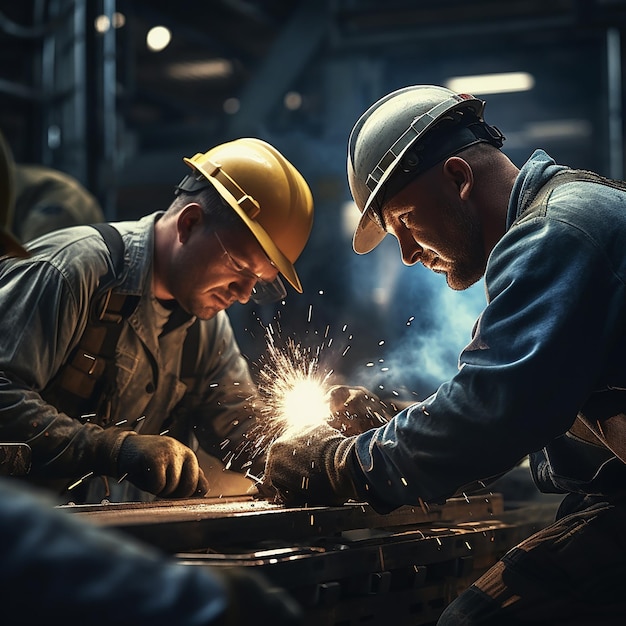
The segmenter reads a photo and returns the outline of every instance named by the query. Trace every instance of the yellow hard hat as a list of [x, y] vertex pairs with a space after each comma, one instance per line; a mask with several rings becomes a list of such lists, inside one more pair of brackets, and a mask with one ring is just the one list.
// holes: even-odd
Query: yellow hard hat
[[255, 237], [265, 252], [281, 273], [298, 292], [302, 293], [302, 287], [293, 264], [299, 256], [307, 243], [312, 228], [313, 216], [313, 200], [309, 186], [298, 170], [275, 148], [262, 140], [254, 138], [241, 138], [217, 146], [205, 153], [197, 153], [194, 157], [182, 159], [196, 172], [210, 181], [222, 197], [236, 212]]
[[4, 255], [24, 257], [28, 256], [27, 252], [9, 231], [12, 221], [15, 196], [14, 162], [11, 150], [2, 133], [0, 131], [0, 255]]

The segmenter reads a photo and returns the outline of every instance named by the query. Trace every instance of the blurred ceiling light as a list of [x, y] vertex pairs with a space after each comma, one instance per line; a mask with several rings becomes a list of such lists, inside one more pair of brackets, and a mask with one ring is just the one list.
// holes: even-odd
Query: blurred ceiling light
[[114, 12], [113, 15], [113, 27], [117, 29], [121, 28], [125, 25], [126, 21], [126, 18], [124, 14], [119, 12]]
[[163, 26], [155, 26], [148, 31], [146, 38], [146, 44], [149, 49], [154, 52], [159, 52], [166, 48], [169, 44], [171, 40], [171, 31], [167, 28]]
[[169, 77], [180, 80], [199, 80], [219, 78], [224, 78], [230, 76], [233, 71], [233, 65], [228, 59], [215, 59], [196, 61], [172, 63], [167, 66], [166, 72]]
[[526, 139], [530, 141], [557, 139], [578, 139], [591, 137], [593, 129], [591, 124], [588, 120], [580, 119], [567, 119], [563, 120], [555, 120], [531, 122], [525, 125], [525, 133]]
[[225, 100], [223, 104], [223, 109], [225, 113], [231, 115], [235, 114], [239, 111], [240, 107], [240, 102], [238, 98], [232, 97]]
[[97, 33], [104, 33], [108, 31], [110, 27], [110, 18], [106, 15], [100, 15], [95, 18], [94, 23], [94, 27]]
[[284, 106], [289, 110], [298, 110], [302, 105], [303, 99], [300, 93], [293, 91], [291, 91], [285, 94], [284, 101]]
[[[107, 15], [102, 14], [96, 17], [94, 21], [94, 27], [97, 33], [103, 34], [108, 31], [111, 25], [111, 21]], [[118, 12], [114, 12], [112, 18], [113, 29], [114, 27], [116, 29], [121, 28], [125, 25], [126, 19], [125, 14]]]
[[457, 93], [468, 93], [474, 95], [480, 95], [526, 91], [531, 90], [534, 86], [534, 77], [530, 74], [526, 72], [512, 72], [508, 73], [501, 73], [456, 77], [448, 79], [444, 85], [449, 89]]

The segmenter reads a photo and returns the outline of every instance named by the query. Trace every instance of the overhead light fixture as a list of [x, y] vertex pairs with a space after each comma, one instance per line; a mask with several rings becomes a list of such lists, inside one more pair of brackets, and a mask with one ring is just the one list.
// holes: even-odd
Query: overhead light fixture
[[97, 16], [94, 21], [94, 27], [97, 32], [101, 34], [105, 33], [110, 29], [111, 25], [116, 29], [121, 28], [125, 25], [126, 19], [125, 14], [118, 12], [114, 12], [112, 18], [112, 23], [107, 15], [102, 14]]
[[171, 31], [167, 28], [163, 26], [155, 26], [148, 31], [146, 38], [146, 44], [149, 50], [156, 52], [162, 51], [164, 49], [168, 46], [171, 40]]
[[533, 76], [529, 73], [525, 72], [510, 72], [508, 73], [500, 73], [454, 77], [449, 79], [445, 82], [445, 86], [452, 91], [459, 93], [468, 93], [474, 95], [480, 95], [515, 92], [526, 91], [531, 90], [534, 86], [535, 81]]
[[238, 98], [234, 97], [231, 97], [226, 99], [223, 103], [223, 109], [226, 114], [233, 115], [239, 111], [240, 107], [240, 102]]
[[171, 78], [179, 80], [201, 80], [221, 78], [225, 78], [231, 75], [233, 71], [233, 63], [227, 59], [218, 58], [214, 59], [172, 63], [167, 66], [166, 71], [167, 75]]
[[302, 96], [299, 92], [291, 91], [284, 95], [284, 106], [289, 110], [295, 111], [302, 107], [303, 100]]
[[582, 119], [563, 119], [561, 120], [553, 120], [530, 122], [524, 127], [524, 133], [529, 143], [535, 142], [539, 140], [572, 139], [583, 139], [591, 137], [593, 132], [592, 124], [588, 120]]

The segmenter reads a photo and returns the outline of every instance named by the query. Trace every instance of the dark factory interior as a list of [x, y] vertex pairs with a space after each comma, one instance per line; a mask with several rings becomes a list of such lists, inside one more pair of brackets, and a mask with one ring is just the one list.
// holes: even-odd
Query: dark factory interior
[[[395, 263], [396, 247], [390, 240], [366, 257], [356, 257], [350, 246], [352, 212], [345, 171], [347, 136], [358, 115], [384, 93], [414, 83], [442, 85], [457, 76], [524, 72], [532, 76], [533, 88], [515, 93], [474, 94], [487, 100], [486, 115], [506, 135], [505, 153], [519, 165], [539, 146], [560, 162], [622, 178], [620, 26], [626, 16], [626, 4], [619, 1], [537, 1], [347, 2], [117, 1], [112, 5], [101, 2], [4, 2], [2, 10], [2, 59], [0, 125], [18, 162], [42, 163], [73, 175], [97, 196], [109, 220], [131, 219], [169, 205], [174, 187], [187, 171], [181, 159], [235, 137], [256, 136], [272, 143], [298, 166], [310, 185], [316, 202], [313, 235], [297, 263], [305, 294], [290, 293], [281, 314], [285, 333], [312, 334], [311, 345], [322, 344], [327, 325], [336, 341], [327, 366], [358, 384], [394, 385], [400, 393], [425, 397], [456, 368], [457, 351], [467, 342], [473, 321], [485, 303], [480, 285], [460, 294], [447, 291], [443, 281], [422, 268], [402, 268]], [[257, 360], [264, 346], [257, 319], [270, 323], [275, 311], [237, 310], [230, 312], [245, 319], [239, 339], [253, 362]], [[159, 52], [149, 50], [145, 39], [151, 28], [161, 25], [171, 29], [171, 43]], [[401, 368], [406, 348], [417, 358], [418, 368]], [[113, 26], [100, 33], [94, 24], [109, 13]], [[365, 367], [383, 357], [386, 369]]]
[[[459, 357], [487, 300], [482, 280], [462, 292], [449, 289], [443, 276], [398, 262], [398, 241], [389, 236], [371, 253], [358, 256], [351, 247], [358, 216], [345, 173], [349, 134], [359, 116], [383, 95], [410, 85], [438, 85], [485, 100], [485, 119], [505, 135], [502, 150], [519, 169], [539, 147], [561, 164], [624, 180], [624, 78], [626, 0], [43, 0], [0, 0], [0, 128], [17, 164], [40, 164], [71, 175], [97, 198], [107, 222], [134, 220], [169, 207], [177, 184], [190, 172], [183, 159], [238, 138], [255, 137], [272, 144], [304, 175], [314, 198], [312, 235], [295, 265], [303, 286], [302, 295], [287, 285], [287, 298], [273, 304], [234, 303], [228, 312], [238, 344], [256, 381], [267, 365], [269, 346], [290, 346], [310, 358], [320, 376], [333, 383], [366, 387], [395, 409], [427, 398], [457, 372]], [[192, 569], [243, 567], [257, 571], [292, 594], [305, 609], [304, 623], [333, 626], [434, 624], [446, 606], [508, 550], [551, 521], [561, 498], [536, 491], [525, 460], [487, 489], [457, 493], [447, 501], [381, 513], [367, 506], [286, 508], [250, 494], [256, 485], [219, 458], [197, 451], [210, 483], [210, 504], [162, 499], [152, 503], [62, 505], [63, 513], [157, 548]], [[68, 623], [108, 623], [86, 619]]]

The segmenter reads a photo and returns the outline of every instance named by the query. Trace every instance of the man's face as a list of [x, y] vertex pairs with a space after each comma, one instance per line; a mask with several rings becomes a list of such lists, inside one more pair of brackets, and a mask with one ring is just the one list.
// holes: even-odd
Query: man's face
[[244, 227], [228, 230], [214, 231], [200, 224], [189, 232], [189, 237], [182, 243], [173, 259], [169, 274], [170, 291], [181, 307], [189, 313], [201, 319], [209, 319], [235, 302], [246, 303], [259, 279], [270, 282], [278, 276], [278, 270], [271, 262], [253, 235]]
[[403, 262], [408, 266], [419, 262], [432, 271], [446, 275], [448, 286], [455, 290], [462, 290], [468, 288], [483, 276], [486, 265], [482, 228], [478, 214], [467, 201], [462, 200], [455, 185], [443, 177], [438, 166], [421, 175], [384, 205], [382, 214], [386, 230], [398, 239]]

